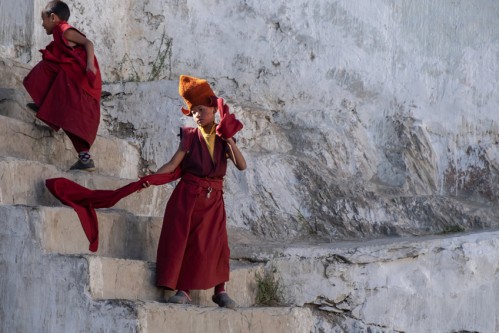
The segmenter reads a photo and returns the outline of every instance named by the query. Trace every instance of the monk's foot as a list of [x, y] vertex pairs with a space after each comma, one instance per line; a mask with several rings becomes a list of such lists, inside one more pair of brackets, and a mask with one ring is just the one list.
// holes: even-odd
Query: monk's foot
[[232, 300], [226, 292], [221, 292], [217, 294], [212, 296], [212, 301], [217, 304], [220, 306], [218, 307], [223, 307], [232, 309], [236, 307], [236, 304], [234, 300]]
[[70, 170], [81, 170], [90, 172], [95, 170], [96, 168], [93, 160], [91, 159], [90, 159], [86, 162], [84, 162], [79, 159], [78, 160], [78, 161], [70, 167]]
[[35, 103], [28, 103], [25, 105], [33, 111], [36, 112], [38, 112], [39, 108], [38, 107]]
[[179, 290], [177, 293], [169, 298], [168, 297], [167, 303], [184, 304], [189, 304], [191, 303], [191, 299], [187, 293], [183, 291]]

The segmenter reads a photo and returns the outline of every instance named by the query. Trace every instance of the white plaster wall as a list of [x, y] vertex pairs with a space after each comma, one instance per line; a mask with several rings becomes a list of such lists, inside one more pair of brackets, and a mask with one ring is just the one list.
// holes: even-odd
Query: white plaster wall
[[[177, 79], [179, 73], [190, 73], [222, 81], [217, 87], [238, 102], [240, 98], [271, 108], [307, 113], [328, 108], [345, 98], [354, 100], [366, 122], [388, 112], [405, 111], [426, 119], [429, 124], [442, 126], [452, 132], [459, 132], [465, 124], [461, 114], [471, 121], [498, 121], [498, 114], [491, 110], [496, 107], [497, 85], [498, 2], [492, 0], [466, 1], [373, 1], [369, 3], [358, 1], [302, 1], [262, 3], [258, 1], [173, 1], [157, 0], [138, 2], [129, 1], [93, 2], [71, 1], [72, 16], [69, 20], [96, 42], [96, 52], [101, 59], [108, 82], [138, 78], [141, 82], [148, 80], [163, 34], [172, 40], [172, 54], [159, 78]], [[44, 1], [36, 0], [34, 8], [36, 42], [32, 49], [39, 49], [49, 41], [37, 19]], [[129, 67], [122, 65], [130, 59]], [[449, 114], [445, 125], [442, 120]]]
[[0, 293], [1, 297], [0, 316], [0, 332], [36, 332], [45, 333], [68, 332], [137, 332], [138, 322], [135, 308], [132, 303], [116, 301], [93, 301], [89, 295], [88, 284], [88, 264], [86, 259], [80, 256], [66, 256], [55, 254], [45, 254], [40, 240], [43, 226], [43, 214], [35, 207], [1, 205], [0, 210], [0, 254]]
[[16, 58], [24, 62], [30, 61], [31, 51], [33, 44], [33, 40], [32, 36], [33, 32], [34, 22], [33, 6], [25, 1], [7, 0], [0, 1], [0, 57], [7, 58]]
[[187, 2], [169, 11], [173, 19], [166, 21], [166, 32], [174, 37], [172, 68], [177, 73], [187, 72], [214, 79], [216, 86], [236, 102], [247, 101], [269, 110], [284, 111], [278, 121], [284, 126], [289, 122], [296, 126], [284, 130], [313, 130], [319, 127], [321, 133], [327, 135], [332, 131], [338, 140], [347, 139], [342, 126], [349, 126], [337, 114], [345, 100], [356, 112], [371, 144], [358, 136], [364, 152], [375, 151], [376, 160], [363, 161], [363, 157], [354, 155], [352, 147], [348, 147], [346, 162], [337, 166], [353, 175], [358, 164], [375, 163], [378, 171], [364, 170], [364, 178], [375, 176], [388, 183], [394, 172], [392, 162], [387, 160], [382, 151], [387, 142], [384, 131], [388, 124], [387, 118], [395, 115], [413, 118], [424, 131], [436, 156], [437, 185], [442, 194], [447, 191], [444, 174], [451, 167], [467, 173], [468, 167], [481, 163], [478, 157], [463, 154], [468, 147], [483, 146], [493, 162], [499, 160], [495, 147], [498, 123], [498, 31], [498, 3], [494, 1], [467, 2], [439, 1], [376, 1], [369, 3], [357, 1], [320, 1], [266, 2], [249, 1], [232, 3], [205, 1]]
[[[322, 113], [331, 113], [345, 98], [353, 103], [376, 144], [384, 142], [378, 132], [383, 129], [383, 117], [398, 112], [417, 118], [429, 132], [438, 157], [438, 168], [442, 173], [448, 166], [449, 158], [459, 158], [459, 150], [482, 139], [493, 141], [494, 136], [488, 134], [498, 122], [498, 51], [498, 3], [492, 0], [468, 1], [374, 1], [369, 3], [358, 1], [302, 1], [262, 3], [258, 1], [155, 1], [139, 2], [127, 1], [103, 2], [71, 1], [72, 16], [69, 20], [94, 41], [107, 81], [152, 79], [152, 67], [169, 40], [170, 51], [156, 79], [168, 78], [176, 80], [180, 73], [189, 73], [213, 79], [219, 91], [236, 102], [251, 102], [269, 109], [284, 110], [299, 118], [303, 126], [313, 127], [319, 125]], [[26, 20], [34, 18], [35, 40], [31, 57], [37, 61], [37, 50], [51, 41], [42, 28], [37, 15], [46, 2], [35, 0], [33, 13], [26, 13]], [[7, 8], [2, 15], [12, 10], [22, 16], [31, 1], [2, 3]], [[8, 44], [6, 37], [12, 29], [30, 32], [30, 23], [20, 29], [18, 24], [3, 28], [4, 44]], [[14, 36], [15, 44], [26, 44], [22, 36]], [[450, 147], [457, 150], [448, 153]]]

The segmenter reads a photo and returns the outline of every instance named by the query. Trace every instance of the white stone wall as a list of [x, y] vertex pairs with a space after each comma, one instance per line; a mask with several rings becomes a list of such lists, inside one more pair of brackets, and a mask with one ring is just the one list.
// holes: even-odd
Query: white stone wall
[[0, 57], [5, 58], [16, 58], [24, 62], [29, 62], [32, 51], [33, 43], [33, 38], [32, 38], [34, 22], [33, 13], [33, 5], [26, 1], [6, 0], [0, 3]]
[[88, 290], [88, 266], [87, 259], [81, 256], [63, 256], [56, 254], [45, 254], [40, 240], [43, 227], [43, 212], [35, 207], [1, 205], [0, 210], [0, 222], [2, 226], [0, 233], [0, 291], [2, 298], [0, 309], [0, 332], [87, 332], [97, 330], [104, 332], [137, 332], [138, 321], [134, 310], [127, 302], [119, 303], [92, 301]]

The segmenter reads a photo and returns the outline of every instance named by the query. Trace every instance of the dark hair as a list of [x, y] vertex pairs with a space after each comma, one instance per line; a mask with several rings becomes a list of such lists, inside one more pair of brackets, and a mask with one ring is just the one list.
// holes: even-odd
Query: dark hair
[[46, 6], [44, 12], [48, 15], [52, 14], [52, 13], [58, 16], [61, 20], [66, 21], [68, 20], [70, 16], [70, 12], [69, 8], [65, 2], [61, 1], [50, 1]]

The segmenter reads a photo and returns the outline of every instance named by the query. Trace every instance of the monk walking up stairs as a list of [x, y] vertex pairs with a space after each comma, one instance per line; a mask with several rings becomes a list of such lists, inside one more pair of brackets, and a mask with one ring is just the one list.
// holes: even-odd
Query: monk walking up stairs
[[101, 76], [97, 60], [95, 56], [93, 43], [67, 22], [70, 16], [70, 11], [67, 5], [61, 1], [50, 1], [41, 13], [42, 25], [48, 35], [53, 35], [53, 40], [44, 50], [40, 50], [43, 59], [30, 72], [25, 78], [23, 83], [34, 102], [26, 105], [36, 112], [36, 117], [57, 131], [62, 128], [71, 141], [78, 155], [78, 161], [71, 166], [70, 170], [80, 170], [91, 171], [95, 170], [95, 164], [89, 152], [96, 137], [100, 119], [100, 99], [102, 87]]

